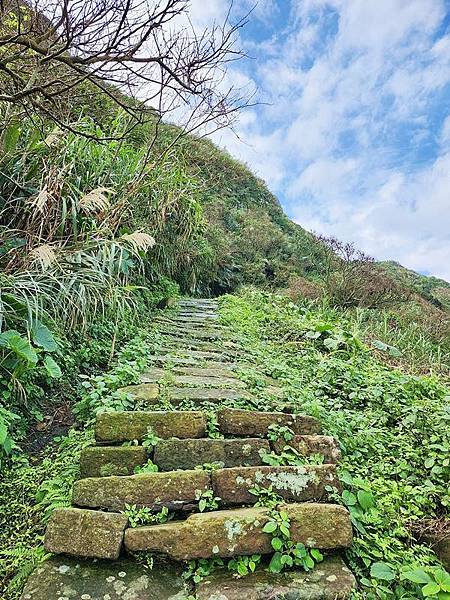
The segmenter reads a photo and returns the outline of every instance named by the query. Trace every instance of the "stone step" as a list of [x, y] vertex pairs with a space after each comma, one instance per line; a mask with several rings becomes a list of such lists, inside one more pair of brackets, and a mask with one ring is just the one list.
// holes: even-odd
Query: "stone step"
[[341, 452], [337, 440], [331, 436], [319, 435], [296, 435], [292, 440], [286, 441], [282, 438], [271, 442], [271, 447], [276, 453], [280, 454], [286, 446], [292, 448], [304, 456], [310, 456], [314, 454], [323, 455], [325, 463], [338, 463], [341, 457]]
[[46, 528], [44, 544], [47, 551], [58, 554], [64, 553], [75, 556], [110, 559], [117, 559], [120, 553], [125, 529], [128, 523], [128, 518], [124, 515], [116, 513], [111, 513], [73, 508], [60, 508], [54, 510]]
[[321, 562], [317, 564], [313, 570], [306, 572], [302, 570], [287, 571], [279, 574], [272, 574], [260, 569], [246, 576], [237, 578], [226, 570], [215, 571], [211, 575], [207, 575], [196, 587], [196, 600], [349, 600], [356, 587], [356, 580], [341, 558], [337, 556], [328, 556]]
[[[226, 371], [228, 375], [237, 368], [238, 364], [227, 362], [223, 362], [220, 360], [211, 360], [200, 357], [199, 359], [191, 356], [180, 356], [168, 354], [162, 355], [163, 354], [150, 357], [149, 362], [156, 365], [175, 365], [171, 370], [181, 374], [195, 374], [194, 372], [189, 373], [187, 369], [216, 369]], [[214, 355], [219, 359], [222, 355]], [[227, 375], [224, 371], [223, 376]]]
[[326, 487], [331, 486], [340, 492], [341, 486], [336, 471], [336, 465], [307, 465], [303, 466], [242, 466], [220, 469], [212, 472], [212, 485], [216, 496], [220, 497], [223, 505], [255, 504], [259, 498], [249, 490], [256, 488], [271, 489], [286, 501], [301, 502], [327, 500], [329, 496]]
[[148, 456], [146, 448], [139, 446], [94, 446], [85, 448], [81, 451], [80, 460], [80, 478], [95, 477], [133, 475], [136, 467], [144, 465], [148, 461]]
[[230, 356], [224, 352], [223, 352], [221, 348], [217, 348], [214, 352], [208, 351], [201, 351], [193, 349], [168, 347], [164, 347], [159, 349], [161, 356], [174, 356], [181, 358], [185, 357], [192, 359], [208, 361], [211, 360], [217, 362], [230, 362]]
[[53, 557], [40, 564], [29, 578], [20, 600], [188, 600], [190, 593], [181, 575], [181, 568], [174, 564], [154, 565], [151, 570], [145, 565], [132, 559], [122, 559], [117, 561], [93, 560], [65, 557]]
[[289, 427], [297, 434], [306, 435], [320, 433], [321, 427], [320, 422], [315, 418], [307, 415], [272, 412], [262, 412], [228, 408], [224, 408], [218, 411], [217, 415], [220, 431], [226, 435], [252, 437], [266, 436], [271, 425], [276, 424]]
[[118, 411], [116, 412], [98, 414], [96, 418], [95, 431], [95, 437], [98, 442], [120, 442], [137, 440], [142, 441], [147, 434], [148, 429], [150, 426], [157, 436], [164, 439], [173, 437], [184, 438], [206, 437], [207, 420], [205, 413], [198, 411]]
[[199, 492], [210, 489], [210, 473], [200, 470], [179, 471], [145, 473], [129, 476], [117, 476], [81, 479], [74, 482], [72, 501], [74, 505], [82, 507], [108, 509], [106, 510], [119, 511], [124, 510], [126, 504], [135, 505], [156, 510], [165, 506], [173, 510], [183, 510], [187, 506], [192, 507], [196, 505]]
[[161, 471], [169, 471], [177, 469], [191, 469], [204, 464], [218, 463], [223, 467], [231, 467], [245, 465], [262, 465], [260, 452], [266, 452], [270, 451], [268, 440], [258, 439], [205, 439], [177, 440], [165, 440], [158, 443], [154, 451], [153, 462], [158, 465]]
[[180, 337], [167, 334], [163, 334], [163, 338], [164, 344], [167, 344], [169, 348], [172, 344], [171, 351], [174, 347], [178, 349], [195, 349], [207, 352], [221, 352], [231, 354], [236, 349], [226, 346], [223, 344], [213, 344], [213, 343], [201, 340], [189, 338], [180, 338]]
[[173, 372], [178, 374], [201, 377], [221, 378], [224, 377], [233, 377], [233, 373], [236, 369], [238, 365], [216, 362], [207, 362], [201, 367], [177, 366], [172, 369]]
[[146, 404], [155, 404], [159, 397], [159, 386], [153, 382], [145, 381], [142, 380], [142, 383], [123, 387], [118, 389], [119, 392], [130, 394], [134, 397], [133, 398]]
[[210, 318], [212, 317], [204, 318], [200, 318], [192, 316], [181, 316], [177, 315], [172, 317], [160, 317], [155, 319], [154, 323], [166, 325], [168, 324], [173, 325], [190, 326], [203, 328], [206, 327], [211, 327], [225, 331], [227, 331], [226, 326], [220, 324], [217, 318]]
[[187, 299], [179, 299], [177, 303], [179, 307], [180, 306], [187, 306], [191, 307], [192, 306], [196, 307], [201, 306], [208, 306], [217, 308], [218, 304], [217, 300], [205, 298], [200, 299], [194, 298], [189, 298]]
[[210, 328], [206, 328], [183, 327], [179, 325], [171, 326], [163, 326], [158, 329], [164, 335], [176, 336], [182, 342], [185, 338], [197, 340], [231, 340], [231, 335], [221, 330]]
[[[216, 388], [205, 388], [197, 387], [193, 388], [185, 387], [168, 387], [168, 396], [172, 403], [177, 404], [183, 400], [221, 402], [227, 400], [233, 400], [237, 401], [244, 400], [252, 400], [253, 398], [251, 394], [245, 390]], [[249, 438], [253, 436], [245, 436]]]
[[[265, 508], [246, 508], [193, 514], [184, 521], [172, 522], [166, 524], [126, 529], [125, 535], [125, 547], [130, 551], [147, 551], [165, 554], [176, 560], [186, 560], [202, 558], [210, 558], [214, 556], [229, 557], [240, 555], [265, 554], [272, 554], [271, 536], [261, 531], [269, 519], [269, 510]], [[291, 540], [295, 543], [304, 543], [307, 547], [328, 550], [350, 547], [352, 540], [352, 528], [349, 514], [346, 508], [333, 504], [302, 503], [278, 505], [279, 509], [287, 512], [290, 519], [290, 530]]]
[[[232, 375], [229, 371], [224, 375], [218, 376], [214, 374], [211, 376], [186, 374], [180, 374], [159, 368], [151, 368], [140, 375], [141, 381], [147, 384], [154, 383], [160, 383], [167, 379], [173, 386], [208, 387], [226, 387], [245, 388], [246, 384], [242, 381], [236, 378], [231, 376]], [[126, 388], [129, 393], [134, 393], [132, 387], [134, 386], [130, 386]]]
[[185, 318], [203, 320], [219, 320], [219, 316], [217, 312], [212, 311], [208, 309], [198, 310], [194, 310], [180, 309], [176, 314], [177, 318], [183, 317]]

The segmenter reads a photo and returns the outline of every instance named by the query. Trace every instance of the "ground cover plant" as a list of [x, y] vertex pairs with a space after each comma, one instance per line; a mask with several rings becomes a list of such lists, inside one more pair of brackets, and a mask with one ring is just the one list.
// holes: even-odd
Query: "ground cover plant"
[[443, 379], [408, 374], [389, 366], [389, 347], [384, 348], [386, 362], [379, 352], [364, 343], [358, 321], [349, 313], [305, 301], [294, 304], [284, 297], [249, 290], [239, 296], [227, 296], [222, 299], [222, 320], [246, 339], [246, 345], [267, 374], [283, 382], [288, 398], [278, 403], [278, 408], [301, 411], [320, 417], [327, 433], [338, 437], [343, 454], [340, 476], [345, 488], [342, 498], [334, 498], [349, 508], [356, 535], [353, 546], [346, 556], [362, 587], [355, 598], [407, 598], [430, 597], [444, 599], [448, 597], [448, 578], [431, 549], [416, 542], [411, 533], [411, 525], [424, 517], [440, 517], [449, 513], [450, 390]]

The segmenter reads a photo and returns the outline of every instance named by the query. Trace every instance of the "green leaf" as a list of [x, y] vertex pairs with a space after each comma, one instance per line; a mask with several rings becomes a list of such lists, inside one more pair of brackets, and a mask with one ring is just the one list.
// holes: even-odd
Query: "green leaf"
[[388, 581], [392, 581], [395, 577], [395, 573], [391, 567], [387, 563], [381, 562], [376, 562], [371, 565], [370, 573], [372, 578]]
[[274, 532], [277, 528], [277, 524], [273, 521], [269, 521], [264, 527], [262, 531], [269, 534]]
[[31, 365], [35, 365], [38, 361], [38, 357], [36, 352], [33, 348], [28, 339], [24, 338], [16, 332], [12, 331], [7, 331], [2, 334], [2, 336], [7, 336], [7, 344], [12, 351], [21, 359], [31, 364]]
[[276, 552], [273, 556], [270, 562], [269, 567], [269, 571], [273, 573], [280, 573], [283, 567], [282, 560], [281, 562], [282, 555], [280, 552]]
[[359, 490], [357, 493], [357, 498], [360, 505], [363, 509], [363, 510], [367, 510], [373, 507], [374, 503], [374, 498], [372, 494], [372, 493], [363, 490]]
[[438, 600], [450, 600], [450, 593], [441, 591], [441, 592], [438, 593]]
[[450, 574], [445, 571], [441, 569], [438, 569], [433, 572], [434, 580], [440, 585], [441, 589], [447, 592], [450, 592]]
[[283, 543], [281, 539], [277, 537], [276, 537], [271, 540], [271, 544], [274, 550], [278, 551], [282, 549]]
[[39, 346], [48, 352], [53, 352], [57, 350], [58, 346], [55, 340], [51, 331], [43, 324], [39, 321], [35, 320], [32, 325], [31, 334], [33, 340], [36, 345]]
[[416, 569], [413, 571], [407, 572], [402, 574], [402, 579], [407, 579], [414, 583], [421, 584], [425, 584], [433, 581], [431, 577], [422, 569]]
[[8, 429], [7, 425], [3, 422], [0, 422], [0, 445], [4, 446], [3, 445], [8, 435]]
[[357, 504], [357, 498], [353, 493], [348, 491], [349, 490], [344, 490], [342, 494], [342, 498], [344, 502], [347, 506], [353, 506]]
[[422, 588], [422, 593], [425, 597], [432, 596], [436, 595], [440, 590], [440, 585], [434, 582], [430, 582]]
[[323, 556], [319, 550], [313, 548], [313, 549], [310, 550], [311, 557], [312, 556], [316, 562], [320, 562], [323, 561], [324, 557]]
[[44, 365], [47, 372], [50, 377], [56, 379], [61, 378], [62, 374], [60, 367], [50, 355], [46, 355], [44, 361]]

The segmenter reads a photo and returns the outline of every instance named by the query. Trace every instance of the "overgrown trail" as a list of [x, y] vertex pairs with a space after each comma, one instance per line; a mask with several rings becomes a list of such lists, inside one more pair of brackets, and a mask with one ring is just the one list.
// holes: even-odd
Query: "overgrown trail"
[[[239, 372], [252, 361], [243, 344], [221, 323], [216, 300], [184, 300], [156, 321], [160, 339], [151, 367], [142, 374], [141, 383], [124, 389], [135, 397], [139, 411], [99, 413], [96, 420], [96, 445], [85, 448], [81, 455], [81, 478], [74, 483], [72, 508], [56, 509], [46, 529], [45, 544], [48, 551], [73, 557], [56, 556], [44, 563], [31, 577], [22, 596], [23, 600], [177, 600], [197, 598], [201, 600], [283, 600], [331, 600], [350, 598], [355, 580], [338, 553], [352, 544], [352, 529], [348, 510], [332, 502], [333, 495], [341, 488], [335, 471], [340, 452], [335, 439], [321, 434], [321, 423], [313, 416], [272, 411], [282, 400], [282, 391], [271, 378], [261, 374], [261, 397], [249, 391]], [[273, 398], [264, 407], [262, 398]]]

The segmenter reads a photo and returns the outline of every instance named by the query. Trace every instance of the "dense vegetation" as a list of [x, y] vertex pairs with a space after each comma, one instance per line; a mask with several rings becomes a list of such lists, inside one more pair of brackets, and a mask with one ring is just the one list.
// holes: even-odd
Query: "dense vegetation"
[[[31, 120], [11, 125], [3, 139], [5, 153], [0, 160], [0, 461], [5, 482], [0, 523], [2, 538], [2, 575], [7, 600], [17, 598], [28, 572], [45, 556], [41, 544], [44, 525], [53, 507], [66, 504], [81, 448], [91, 440], [89, 424], [97, 410], [131, 408], [130, 399], [115, 390], [136, 380], [158, 336], [150, 328], [155, 311], [176, 294], [213, 295], [235, 292], [248, 283], [265, 291], [225, 297], [222, 318], [244, 337], [257, 362], [271, 375], [281, 380], [288, 393], [289, 408], [309, 411], [323, 419], [328, 431], [341, 439], [345, 457], [342, 476], [347, 491], [342, 499], [351, 509], [358, 536], [349, 558], [367, 596], [418, 598], [418, 588], [401, 580], [403, 571], [438, 564], [430, 548], [412, 542], [411, 523], [448, 514], [448, 391], [445, 386], [450, 370], [448, 283], [408, 272], [397, 265], [382, 265], [329, 253], [331, 247], [290, 221], [262, 181], [208, 141], [187, 136], [172, 145], [179, 131], [163, 125], [148, 162], [145, 127], [137, 128], [123, 140], [119, 134], [127, 128], [124, 115], [101, 103], [89, 117], [77, 115], [77, 126], [89, 134], [116, 131], [118, 139], [102, 142], [53, 129], [41, 131]], [[361, 294], [348, 284], [356, 280]], [[252, 382], [252, 373], [241, 374]], [[284, 296], [269, 295], [275, 289]]]

